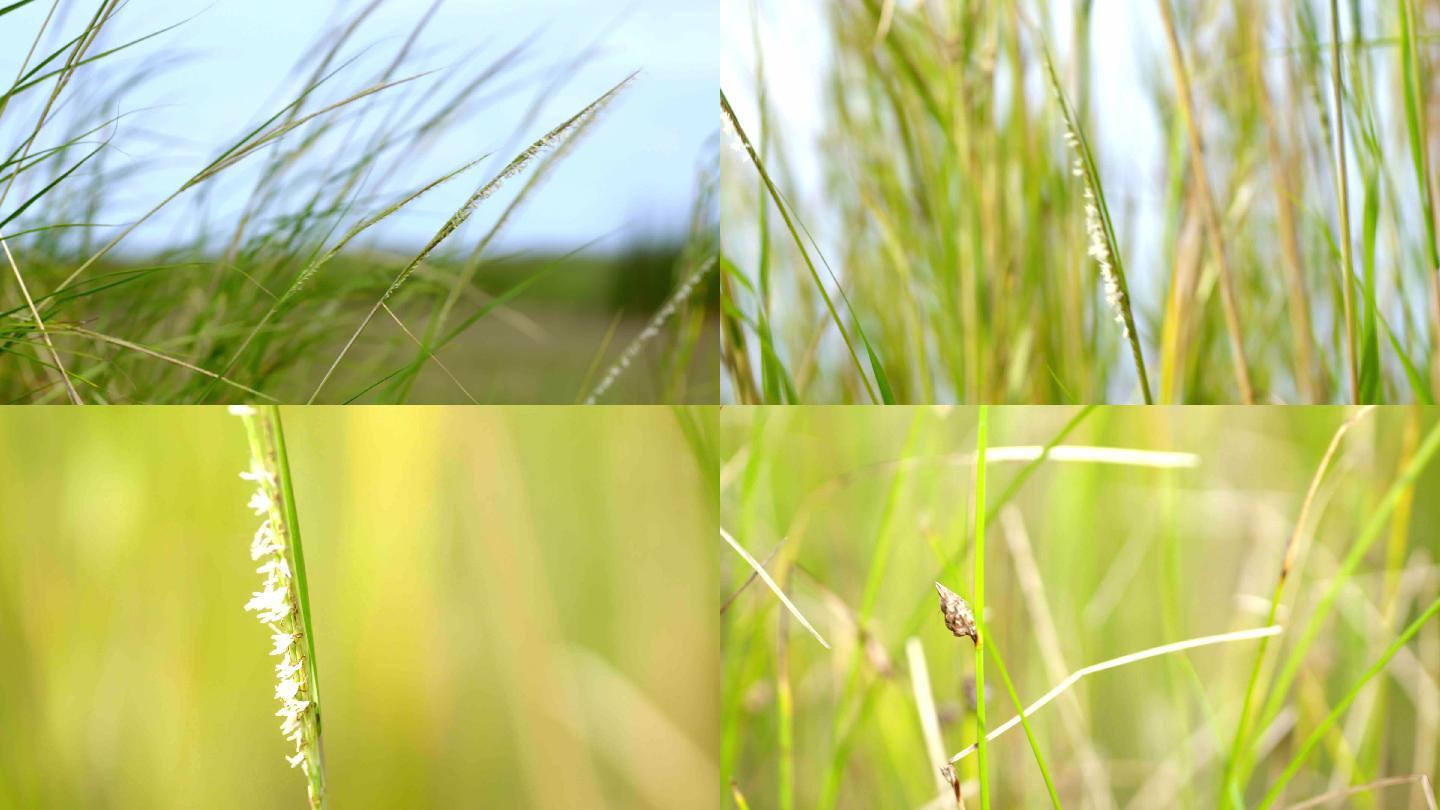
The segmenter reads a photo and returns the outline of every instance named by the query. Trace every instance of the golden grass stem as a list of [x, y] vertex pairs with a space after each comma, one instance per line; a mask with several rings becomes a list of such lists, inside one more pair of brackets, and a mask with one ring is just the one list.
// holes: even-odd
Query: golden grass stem
[[132, 342], [77, 326], [67, 326], [67, 331], [134, 351], [178, 366], [226, 384], [252, 395], [271, 402], [277, 401], [274, 397], [229, 379], [216, 373], [171, 356]]
[[[1353, 413], [1336, 431], [1323, 455], [1304, 497], [1292, 532], [1284, 548], [1279, 576], [1269, 607], [1267, 622], [1273, 624], [1276, 619], [1283, 590], [1298, 554], [1299, 542], [1308, 523], [1308, 517], [1321, 482], [1330, 466], [1343, 437], [1357, 422], [1374, 410], [1372, 405]], [[1231, 753], [1226, 762], [1222, 782], [1224, 791], [1228, 794], [1241, 793], [1241, 786], [1234, 781], [1248, 728], [1250, 709], [1256, 692], [1261, 668], [1268, 645], [1268, 639], [1262, 639], [1255, 657], [1248, 684], [1241, 706]]]
[[1255, 398], [1244, 350], [1242, 328], [1235, 296], [1232, 272], [1225, 251], [1221, 221], [1206, 171], [1203, 140], [1199, 130], [1197, 113], [1188, 73], [1179, 41], [1169, 0], [1157, 0], [1165, 30], [1171, 64], [1181, 102], [1180, 109], [1191, 151], [1192, 174], [1199, 194], [1203, 219], [1211, 253], [1218, 270], [1223, 312], [1237, 386], [1243, 404], [1254, 404]]
[[1317, 807], [1334, 802], [1347, 797], [1395, 786], [1419, 784], [1428, 810], [1437, 810], [1436, 799], [1429, 776], [1421, 773], [1408, 776], [1390, 777], [1377, 780], [1365, 784], [1329, 792], [1299, 803], [1288, 805], [1287, 810], [1302, 810], [1306, 808]]
[[947, 765], [944, 747], [928, 669], [922, 644], [918, 638], [913, 636], [906, 640], [905, 648], [912, 689], [915, 699], [931, 773], [935, 782], [936, 796], [949, 796], [952, 790], [941, 769]]
[[745, 550], [725, 528], [720, 528], [719, 532], [721, 536], [741, 557], [773, 592], [787, 609], [825, 649], [830, 649], [830, 646], [793, 603], [759, 562]]

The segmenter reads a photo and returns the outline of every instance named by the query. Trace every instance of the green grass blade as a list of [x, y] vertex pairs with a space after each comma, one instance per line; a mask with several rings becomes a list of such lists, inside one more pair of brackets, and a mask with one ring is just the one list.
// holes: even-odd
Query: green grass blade
[[1025, 707], [1016, 691], [998, 650], [991, 638], [987, 636], [985, 640], [993, 662], [997, 668], [1017, 713], [1043, 779], [1052, 805], [1056, 810], [1060, 810], [1062, 805], [1047, 766], [1046, 761], [1026, 715]]
[[791, 213], [739, 121], [722, 88], [721, 93], [722, 113], [735, 131], [768, 191], [809, 271], [815, 288], [824, 302], [866, 390], [872, 403], [879, 401], [856, 351], [852, 340], [797, 229]]
[[498, 174], [478, 189], [442, 226], [422, 250], [401, 269], [379, 299], [358, 325], [319, 381], [306, 403], [313, 403], [360, 335], [387, 301], [402, 287], [417, 267], [442, 243], [464, 224], [474, 212], [479, 204], [493, 195], [506, 181], [523, 172], [530, 163], [543, 153], [561, 147], [574, 129], [581, 126], [631, 83], [637, 74], [632, 73], [574, 115], [551, 130], [520, 153]]
[[984, 663], [984, 647], [990, 643], [989, 633], [984, 629], [985, 603], [985, 553], [986, 503], [988, 406], [982, 404], [979, 408], [976, 438], [976, 459], [974, 471], [974, 551], [973, 610], [979, 631], [974, 650], [975, 666], [976, 731], [978, 744], [977, 758], [981, 810], [988, 810], [990, 799], [987, 756], [986, 701]]
[[[1358, 567], [1366, 553], [1378, 538], [1408, 489], [1412, 487], [1440, 450], [1440, 425], [1436, 425], [1426, 435], [1411, 459], [1371, 513], [1357, 538], [1314, 606], [1308, 612], [1306, 624], [1270, 687], [1269, 697], [1256, 728], [1266, 728], [1279, 713], [1306, 655], [1329, 615], [1342, 587]], [[1241, 786], [1245, 783], [1248, 772], [1237, 767]]]
[[1259, 805], [1260, 810], [1270, 807], [1278, 800], [1285, 787], [1324, 737], [1359, 695], [1366, 684], [1386, 668], [1389, 662], [1419, 631], [1423, 626], [1440, 613], [1440, 598], [1437, 599], [1399, 635], [1336, 704], [1305, 741], [1278, 778], [1274, 781]]
[[0, 17], [25, 6], [35, 1], [33, 0], [19, 0], [19, 1], [11, 4], [0, 9]]

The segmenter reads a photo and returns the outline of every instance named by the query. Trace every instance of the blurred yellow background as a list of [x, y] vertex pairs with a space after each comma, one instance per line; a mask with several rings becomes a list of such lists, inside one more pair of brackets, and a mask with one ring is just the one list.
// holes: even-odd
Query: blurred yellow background
[[[333, 807], [706, 807], [717, 802], [719, 655], [715, 559], [714, 411], [659, 408], [346, 408], [283, 409], [312, 600], [329, 790]], [[250, 459], [240, 421], [219, 408], [118, 408], [74, 410], [27, 407], [0, 409], [0, 805], [7, 807], [303, 807], [305, 778], [288, 767], [275, 709], [268, 631], [241, 608], [260, 583], [247, 549], [258, 521], [244, 506], [252, 487], [238, 477]]]

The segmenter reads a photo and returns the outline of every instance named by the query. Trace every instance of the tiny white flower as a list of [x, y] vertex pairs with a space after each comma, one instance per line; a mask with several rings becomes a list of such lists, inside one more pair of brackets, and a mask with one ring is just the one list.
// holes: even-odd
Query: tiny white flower
[[296, 696], [303, 685], [298, 679], [293, 678], [290, 678], [279, 681], [275, 691], [276, 698], [287, 702], [295, 700]]
[[274, 556], [257, 568], [255, 572], [281, 579], [289, 579], [291, 575], [287, 561], [282, 557], [278, 556]]
[[247, 611], [253, 610], [257, 612], [259, 620], [268, 624], [272, 624], [281, 620], [290, 615], [291, 609], [287, 591], [268, 587], [265, 591], [253, 593], [251, 600], [244, 606]]
[[[282, 666], [288, 666], [289, 660], [288, 650], [295, 640], [294, 634], [288, 633], [276, 633], [271, 635], [274, 647], [270, 655], [285, 655], [286, 657], [284, 661], [281, 665], [277, 665], [277, 670]], [[295, 665], [297, 670], [299, 665]]]
[[264, 489], [257, 489], [252, 495], [247, 505], [257, 515], [265, 514], [271, 510], [273, 503], [269, 495]]
[[[298, 676], [303, 666], [303, 662], [298, 657], [292, 658], [292, 652], [288, 651], [283, 654], [283, 660], [276, 666], [277, 676], [281, 679], [289, 679], [294, 678], [303, 682], [303, 676]], [[294, 636], [289, 636], [293, 643]], [[298, 650], [294, 652], [298, 655]]]
[[257, 412], [254, 407], [247, 405], [230, 405], [227, 410], [230, 414], [240, 416], [254, 416]]
[[[314, 709], [311, 701], [299, 699], [307, 688], [302, 627], [283, 536], [267, 516], [276, 506], [275, 474], [257, 460], [252, 460], [252, 468], [239, 476], [257, 485], [247, 505], [258, 515], [266, 515], [252, 537], [251, 558], [259, 563], [256, 572], [264, 577], [263, 590], [253, 593], [244, 608], [257, 614], [257, 619], [268, 627], [273, 646], [270, 654], [282, 658], [275, 666], [276, 677], [275, 696], [281, 705], [274, 715], [282, 719], [280, 729], [285, 739], [294, 746], [295, 754], [285, 757], [292, 767], [300, 767], [309, 775], [308, 747], [316, 742], [311, 738], [316, 728], [309, 723]], [[241, 414], [249, 415], [255, 412], [247, 407]]]
[[282, 549], [268, 519], [261, 524], [252, 541], [251, 552], [252, 560], [257, 560], [266, 555], [279, 553]]

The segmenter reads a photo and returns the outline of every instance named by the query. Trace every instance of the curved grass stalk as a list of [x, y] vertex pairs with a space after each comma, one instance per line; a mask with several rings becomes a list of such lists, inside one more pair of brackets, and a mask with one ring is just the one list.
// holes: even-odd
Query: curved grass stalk
[[[278, 119], [280, 114], [272, 117], [259, 129], [252, 132], [182, 184], [173, 192], [125, 228], [68, 275], [55, 289], [57, 293], [69, 287], [71, 283], [143, 224], [189, 189], [198, 185], [238, 163], [293, 130], [316, 118], [383, 91], [424, 77], [431, 74], [423, 73], [405, 78], [375, 85], [317, 111], [268, 130], [262, 129]], [[281, 113], [296, 108], [319, 84], [308, 88]]]
[[[1283, 590], [1298, 553], [1299, 541], [1320, 484], [1328, 470], [1342, 438], [1357, 422], [1373, 410], [1372, 406], [1363, 408], [1351, 416], [1338, 428], [1324, 454], [1306, 492], [1293, 530], [1285, 547], [1280, 574], [1273, 593], [1267, 617], [1267, 624], [1275, 624]], [[1222, 784], [1225, 795], [1235, 797], [1242, 793], [1240, 786], [1234, 779], [1236, 767], [1242, 756], [1242, 749], [1248, 729], [1249, 713], [1258, 684], [1261, 668], [1268, 645], [1268, 637], [1261, 640], [1242, 701], [1232, 748], [1223, 773]]]
[[[881, 403], [882, 396], [878, 396], [860, 360], [853, 341], [845, 327], [832, 298], [825, 286], [799, 232], [804, 224], [798, 225], [783, 197], [775, 185], [722, 89], [721, 93], [722, 125], [728, 129], [732, 129], [740, 144], [759, 174], [764, 185], [781, 216], [809, 271], [816, 289], [826, 306], [872, 403]], [[856, 317], [856, 326], [859, 336], [866, 346], [871, 362], [871, 367], [886, 404], [891, 404], [889, 384], [877, 356], [871, 348]], [[848, 296], [845, 300], [848, 308]], [[839, 290], [844, 295], [843, 287]]]
[[331, 247], [313, 258], [297, 273], [289, 287], [279, 296], [246, 336], [219, 373], [226, 374], [235, 365], [254, 339], [275, 316], [293, 299], [324, 265], [336, 257], [352, 241], [374, 225], [387, 218], [428, 192], [461, 174], [489, 157], [489, 153], [430, 182], [374, 214], [364, 218], [353, 226]]
[[1385, 788], [1406, 785], [1419, 785], [1429, 810], [1437, 810], [1436, 798], [1428, 774], [1413, 774], [1408, 776], [1387, 777], [1364, 784], [1333, 791], [1299, 803], [1287, 806], [1287, 810], [1303, 810], [1307, 808], [1325, 806], [1347, 797], [1381, 790]]
[[975, 753], [983, 742], [992, 741], [1019, 724], [1023, 718], [1028, 718], [1087, 676], [1159, 656], [1215, 644], [1273, 636], [1283, 631], [1283, 627], [1278, 625], [1195, 638], [1159, 646], [1129, 654], [1088, 666], [1074, 672], [1029, 706], [1020, 714], [997, 727], [978, 742], [969, 746], [950, 758], [950, 763], [955, 763]]
[[[1364, 556], [1378, 538], [1401, 500], [1440, 450], [1440, 425], [1436, 425], [1426, 436], [1399, 476], [1386, 492], [1364, 525], [1354, 544], [1343, 559], [1340, 567], [1308, 614], [1306, 624], [1273, 682], [1257, 727], [1267, 727], [1280, 712], [1285, 699], [1299, 672], [1302, 662], [1334, 606], [1341, 589], [1359, 565]], [[1249, 768], [1242, 764], [1235, 767], [1237, 781], [1242, 785], [1248, 780]]]
[[624, 371], [631, 365], [646, 343], [659, 335], [661, 327], [677, 312], [679, 308], [694, 292], [702, 280], [716, 267], [718, 257], [711, 257], [677, 287], [675, 291], [640, 333], [626, 348], [615, 363], [607, 371], [586, 399], [584, 404], [595, 404], [609, 389]]
[[139, 344], [77, 326], [66, 326], [63, 330], [128, 349], [186, 369], [216, 381], [226, 384], [253, 396], [274, 402], [275, 398], [216, 373]]

